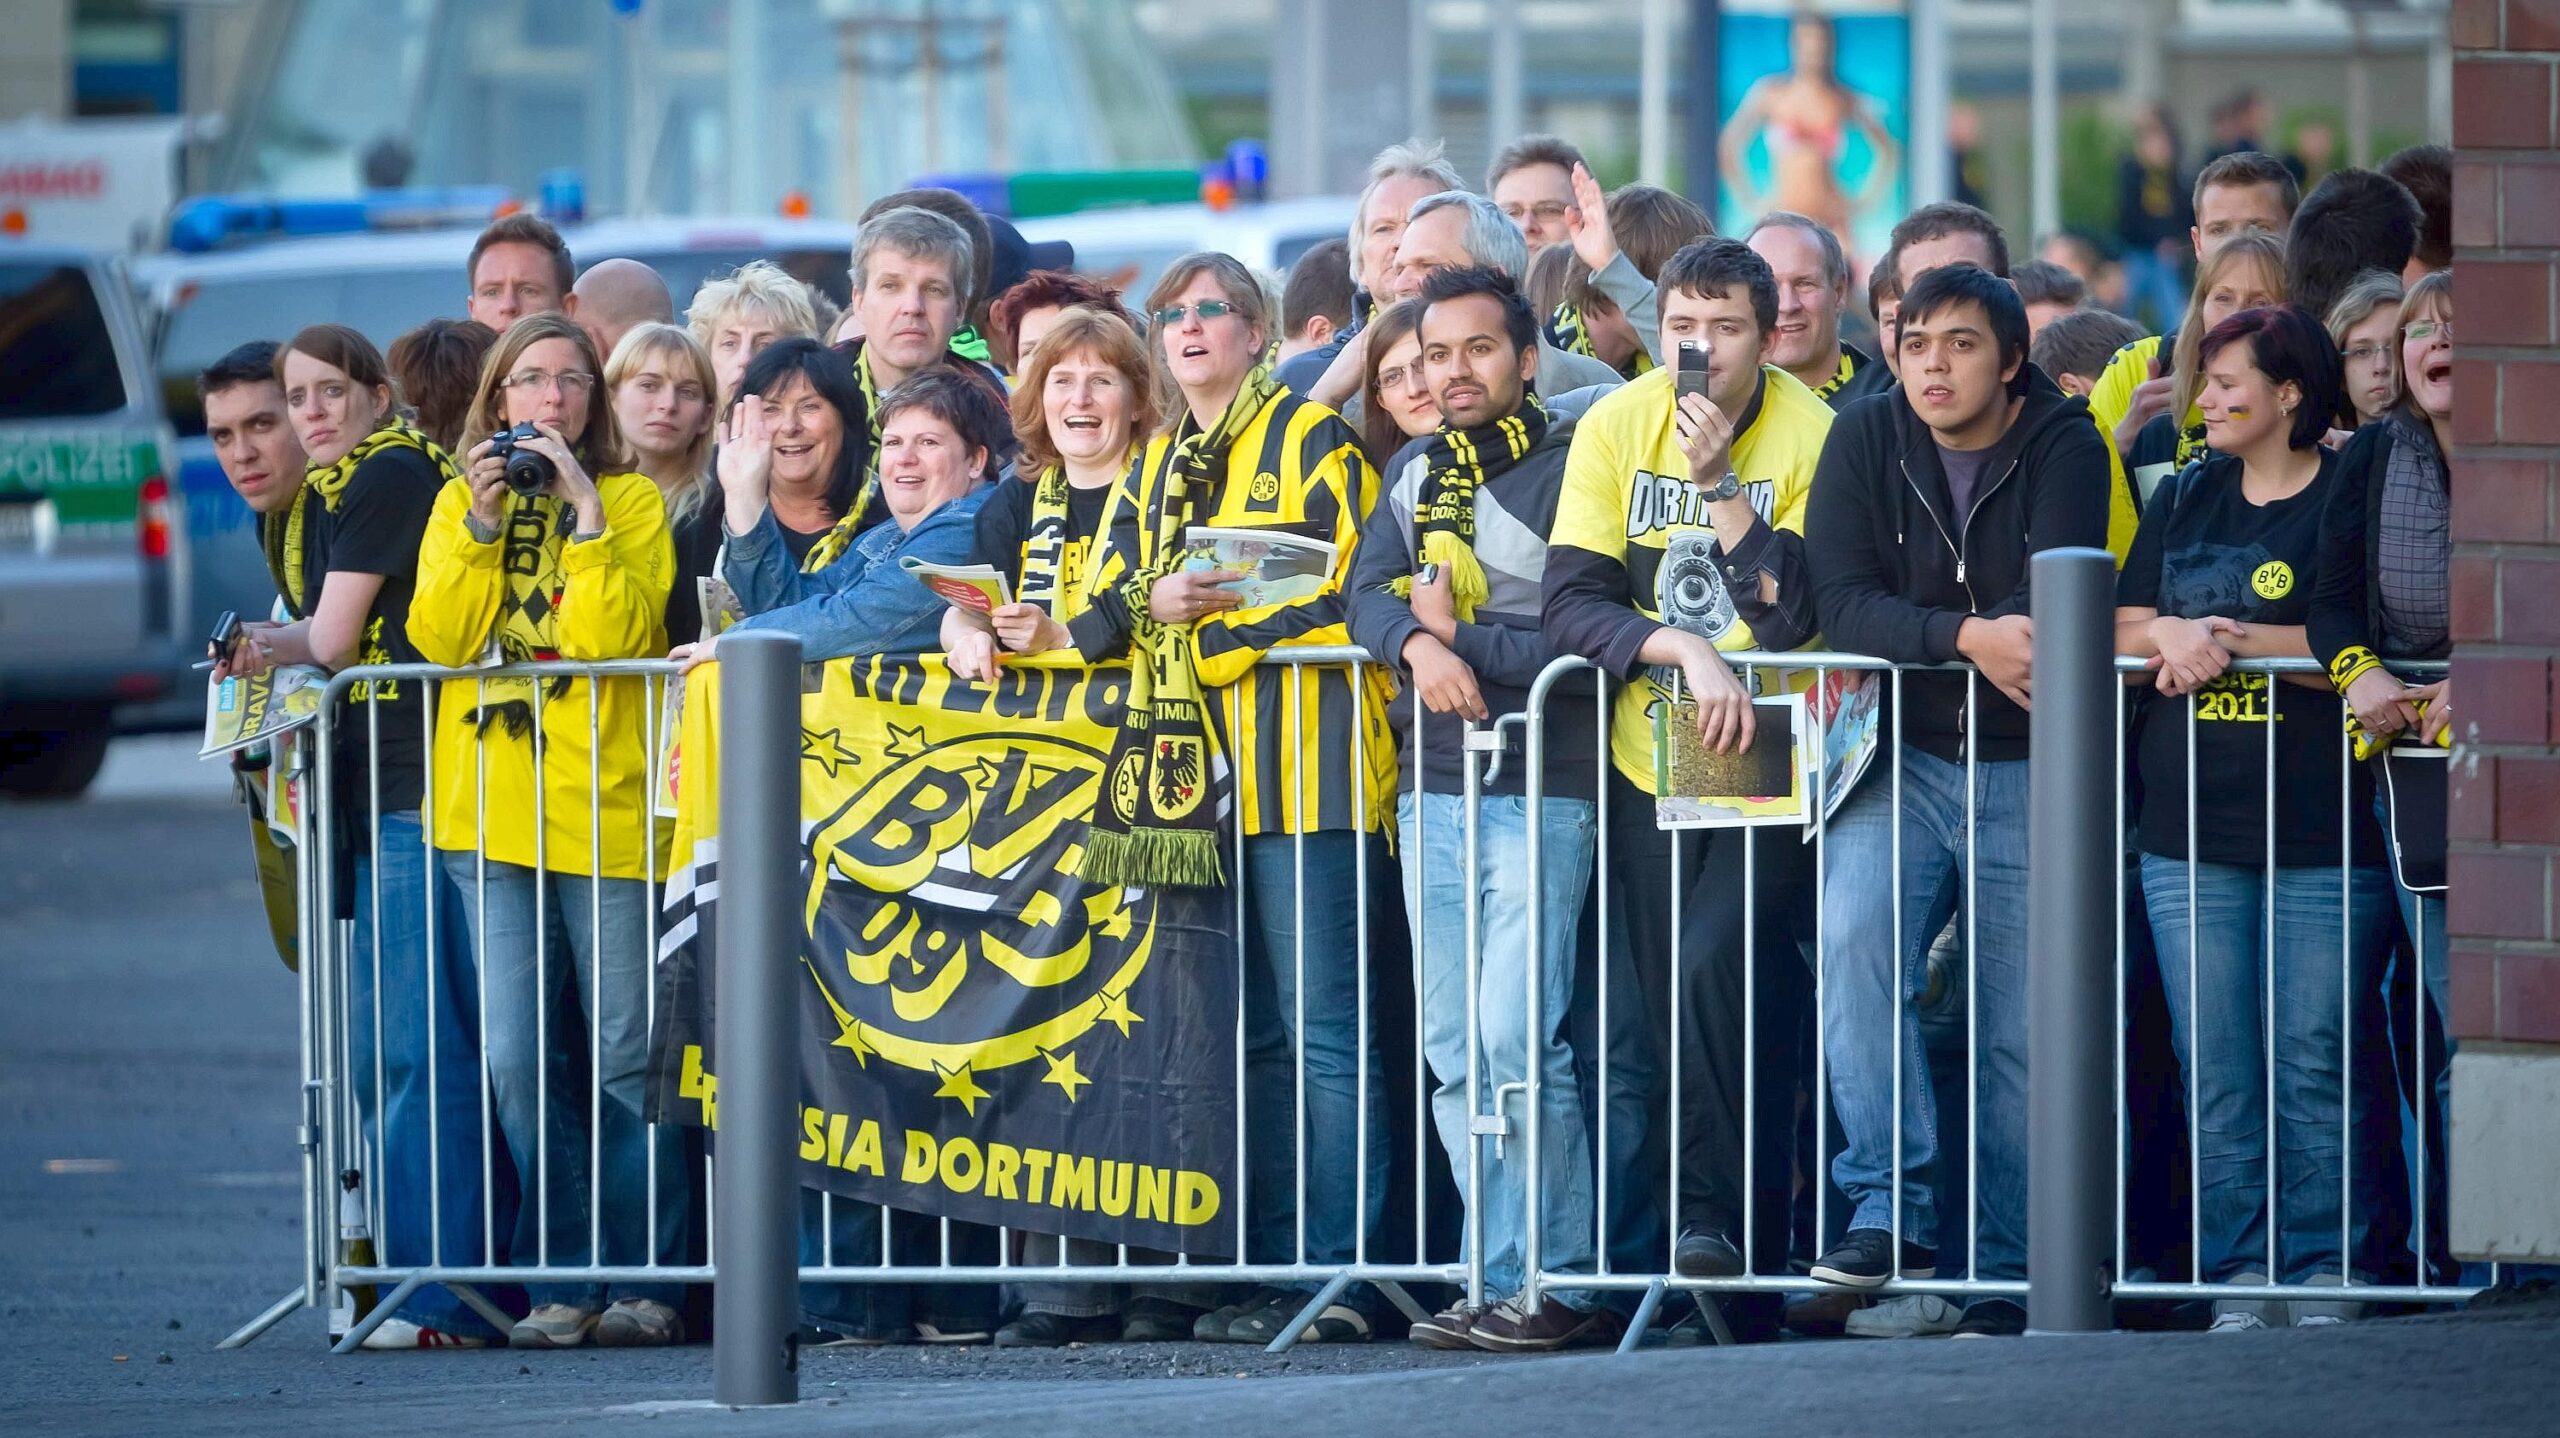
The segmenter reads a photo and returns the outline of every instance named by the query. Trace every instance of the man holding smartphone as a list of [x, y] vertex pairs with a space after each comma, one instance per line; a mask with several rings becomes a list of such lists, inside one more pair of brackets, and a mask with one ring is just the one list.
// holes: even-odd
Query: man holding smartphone
[[[1815, 619], [1801, 533], [1807, 497], [1833, 414], [1807, 386], [1764, 359], [1779, 307], [1771, 266], [1741, 240], [1706, 237], [1678, 250], [1658, 276], [1659, 352], [1674, 361], [1595, 402], [1574, 434], [1547, 561], [1544, 619], [1549, 639], [1627, 681], [1612, 716], [1607, 801], [1611, 952], [1606, 956], [1612, 1081], [1604, 1121], [1603, 1167], [1620, 1176], [1603, 1219], [1618, 1266], [1649, 1269], [1663, 1261], [1661, 1217], [1677, 1220], [1672, 1267], [1694, 1278], [1785, 1271], [1791, 1059], [1808, 977], [1797, 942], [1810, 939], [1813, 896], [1809, 852], [1791, 830], [1664, 831], [1655, 824], [1655, 709], [1694, 699], [1703, 744], [1724, 753], [1791, 739], [1754, 721], [1752, 693], [1806, 688], [1812, 675], [1763, 668], [1739, 677], [1720, 651], [1787, 651], [1813, 639]], [[1728, 1299], [1725, 1314], [1739, 1338], [1774, 1337], [1779, 1320], [1776, 1294]], [[1659, 1193], [1668, 1134], [1677, 1132], [1679, 1153], [1668, 1196]], [[1746, 1065], [1757, 1062], [1765, 1077], [1746, 1116]], [[1746, 1124], [1754, 1146], [1751, 1200], [1744, 1197]]]

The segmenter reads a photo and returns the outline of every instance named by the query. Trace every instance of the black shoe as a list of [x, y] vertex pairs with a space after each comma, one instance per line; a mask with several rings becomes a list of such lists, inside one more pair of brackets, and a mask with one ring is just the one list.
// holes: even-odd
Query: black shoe
[[1733, 1241], [1718, 1228], [1701, 1225], [1684, 1226], [1678, 1237], [1673, 1254], [1673, 1268], [1680, 1276], [1694, 1278], [1715, 1278], [1737, 1276], [1745, 1271], [1744, 1260]]
[[2000, 1299], [1986, 1299], [1970, 1304], [1952, 1336], [1958, 1338], [2002, 1337], [2023, 1335], [2026, 1327], [2026, 1313], [2022, 1306], [2012, 1301]]
[[[1306, 1306], [1313, 1295], [1288, 1292], [1282, 1300], [1241, 1316], [1228, 1328], [1225, 1342], [1266, 1345], [1276, 1340]], [[1369, 1317], [1356, 1305], [1337, 1301], [1324, 1309], [1299, 1334], [1297, 1342], [1311, 1344], [1367, 1343], [1374, 1337]]]
[[1058, 1348], [1074, 1343], [1103, 1343], [1116, 1341], [1122, 1334], [1118, 1315], [1071, 1317], [1044, 1312], [1028, 1311], [995, 1331], [993, 1345], [1002, 1348]]
[[[1809, 1273], [1814, 1280], [1857, 1288], [1876, 1288], [1894, 1276], [1894, 1242], [1888, 1230], [1873, 1228], [1854, 1228], [1848, 1231], [1839, 1245], [1815, 1261]], [[1934, 1250], [1906, 1242], [1900, 1246], [1900, 1276], [1907, 1278], [1934, 1277]]]
[[1194, 1322], [1190, 1335], [1196, 1342], [1229, 1342], [1228, 1331], [1236, 1321], [1274, 1303], [1294, 1299], [1303, 1306], [1304, 1296], [1269, 1286], [1256, 1286], [1240, 1300], [1199, 1315]]
[[1123, 1312], [1120, 1341], [1128, 1343], [1153, 1343], [1189, 1341], [1200, 1311], [1165, 1298], [1149, 1296], [1132, 1299]]

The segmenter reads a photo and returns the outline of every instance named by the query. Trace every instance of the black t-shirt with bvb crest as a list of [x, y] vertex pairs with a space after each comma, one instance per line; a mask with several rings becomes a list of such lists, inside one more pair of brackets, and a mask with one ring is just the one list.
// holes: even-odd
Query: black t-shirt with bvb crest
[[[2273, 723], [2275, 860], [2285, 867], [2338, 864], [2341, 817], [2353, 835], [2359, 864], [2375, 858], [2369, 782], [2362, 765], [2346, 765], [2340, 702], [2333, 693], [2288, 683], [2267, 674], [2227, 673], [2194, 696], [2194, 829], [2198, 858], [2209, 863], [2261, 866], [2267, 861], [2269, 723]], [[2243, 495], [2241, 461], [2211, 454], [2164, 482], [2147, 505], [2118, 583], [2117, 604], [2184, 618], [2225, 617], [2247, 625], [2298, 626], [2308, 621], [2321, 518], [2338, 469], [2335, 454], [2323, 449], [2319, 476], [2295, 495], [2261, 506]], [[2138, 763], [2142, 782], [2136, 844], [2144, 852], [2182, 860], [2189, 850], [2187, 701], [2152, 694], [2138, 725]]]
[[[364, 666], [423, 662], [407, 635], [407, 618], [415, 587], [419, 549], [443, 476], [435, 461], [417, 448], [391, 444], [358, 464], [332, 510], [313, 501], [312, 518], [323, 519], [305, 550], [305, 612], [315, 612], [329, 572], [378, 574], [384, 578], [367, 616], [355, 662]], [[342, 820], [362, 823], [374, 806], [374, 785], [378, 778], [381, 813], [417, 810], [422, 802], [426, 718], [421, 685], [415, 680], [385, 679], [354, 684], [339, 718], [334, 781]]]

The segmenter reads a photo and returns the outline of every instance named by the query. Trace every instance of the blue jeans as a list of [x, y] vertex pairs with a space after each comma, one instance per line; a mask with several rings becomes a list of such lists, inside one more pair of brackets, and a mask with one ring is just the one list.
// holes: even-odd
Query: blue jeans
[[[354, 856], [352, 906], [356, 921], [345, 986], [351, 1087], [372, 1161], [352, 1160], [369, 1175], [380, 1228], [373, 1234], [380, 1262], [391, 1267], [464, 1266], [482, 1262], [484, 1242], [483, 1139], [479, 1098], [478, 999], [475, 974], [459, 944], [428, 945], [430, 877], [419, 812], [412, 810], [380, 814], [372, 849]], [[438, 1285], [415, 1292], [397, 1316], [447, 1333], [487, 1337], [494, 1333], [478, 1314]], [[448, 929], [458, 918], [441, 884], [435, 927]]]
[[[1833, 1103], [1846, 1144], [1834, 1164], [1835, 1181], [1854, 1209], [1852, 1228], [1891, 1229], [1895, 1215], [1895, 1141], [1900, 1133], [1901, 1238], [1925, 1247], [1941, 1246], [1934, 1182], [1939, 1164], [1936, 1108], [1917, 1002], [1926, 989], [1926, 953], [1970, 883], [1975, 906], [1971, 971], [1978, 1105], [1976, 1278], [2013, 1279], [2025, 1276], [2026, 1182], [2027, 760], [1975, 763], [1972, 843], [1967, 841], [1967, 768], [1907, 745], [1885, 753], [1827, 828], [1823, 892], [1824, 1038]], [[1900, 771], [1900, 873], [1893, 866], [1896, 760]], [[1896, 1054], [1901, 1068], [1900, 1108], [1894, 1106]]]
[[[494, 1111], [525, 1195], [508, 1261], [520, 1266], [577, 1267], [683, 1262], [689, 1193], [677, 1131], [644, 1120], [653, 958], [649, 945], [647, 881], [589, 878], [488, 861], [484, 880], [478, 855], [448, 851], [440, 856], [464, 919], [460, 935], [485, 967], [485, 1043]], [[527, 1284], [532, 1303], [601, 1308], [607, 1296], [602, 1283]], [[681, 1302], [681, 1283], [614, 1284], [611, 1298]], [[574, 1092], [562, 1073], [591, 1073], [591, 1085]], [[652, 1161], [655, 1165], [655, 1233], [650, 1228]], [[603, 1238], [600, 1258], [590, 1245], [594, 1231]]]
[[[1267, 834], [1244, 839], [1243, 949], [1249, 1177], [1248, 1253], [1252, 1262], [1351, 1263], [1380, 1222], [1388, 1180], [1389, 1144], [1383, 1072], [1374, 1029], [1362, 1032], [1358, 858], [1365, 843], [1371, 883], [1383, 884], [1391, 862], [1379, 837], [1332, 829], [1301, 835]], [[1291, 1067], [1293, 1049], [1303, 1075], [1304, 1105], [1293, 1123], [1299, 1082]], [[1306, 1173], [1296, 1172], [1298, 1140], [1307, 1155]], [[1303, 903], [1297, 884], [1303, 862]]]
[[1529, 802], [1524, 796], [1480, 797], [1477, 865], [1471, 882], [1465, 870], [1465, 799], [1458, 794], [1407, 794], [1398, 799], [1403, 879], [1421, 973], [1423, 1047], [1437, 1084], [1432, 1096], [1433, 1118], [1462, 1197], [1468, 1197], [1468, 1154], [1474, 1144], [1468, 1089], [1466, 923], [1471, 904], [1477, 912], [1478, 1081], [1481, 1107], [1512, 1116], [1512, 1137], [1484, 1150], [1482, 1208], [1486, 1292], [1500, 1297], [1523, 1287], [1528, 1175], [1526, 1103], [1499, 1096], [1500, 1086], [1526, 1082], [1531, 1038], [1527, 1021], [1528, 937], [1540, 934], [1538, 1068], [1540, 1085], [1541, 1266], [1552, 1272], [1585, 1273], [1593, 1271], [1593, 1170], [1573, 1052], [1565, 1036], [1571, 1010], [1579, 917], [1590, 882], [1596, 845], [1596, 806], [1587, 800], [1543, 800], [1540, 887], [1532, 892], [1527, 857]]
[[[996, 1325], [998, 1291], [994, 1284], [973, 1283], [805, 1281], [798, 1286], [802, 1318], [810, 1326], [833, 1336], [904, 1342], [918, 1323], [929, 1323], [946, 1333], [988, 1332]], [[916, 1212], [893, 1210], [804, 1186], [799, 1193], [799, 1260], [804, 1267], [901, 1267], [925, 1276], [943, 1261], [942, 1221]], [[952, 1265], [993, 1266], [998, 1262], [997, 1231], [982, 1224], [949, 1222], [949, 1260]], [[887, 1214], [887, 1263], [883, 1254], [883, 1213]]]
[[[2342, 913], [2340, 871], [2334, 866], [2278, 868], [2272, 874], [2272, 930], [2269, 874], [2253, 866], [2199, 863], [2191, 871], [2186, 861], [2144, 854], [2142, 881], [2180, 1062], [2191, 1083], [2203, 1278], [2217, 1283], [2251, 1271], [2291, 1283], [2342, 1270], [2341, 1207], [2345, 1156], [2343, 1068], [2346, 994], [2375, 980], [2377, 940], [2388, 932], [2388, 880], [2379, 867], [2350, 870]], [[2267, 1208], [2271, 1152], [2277, 1182], [2276, 1239], [2271, 1266]], [[2269, 1143], [2267, 1054], [2274, 1054], [2275, 1139]]]

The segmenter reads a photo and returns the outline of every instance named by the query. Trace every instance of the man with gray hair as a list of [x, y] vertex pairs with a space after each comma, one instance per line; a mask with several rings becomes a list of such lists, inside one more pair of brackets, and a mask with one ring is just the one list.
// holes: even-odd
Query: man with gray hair
[[1788, 211], [1773, 211], [1763, 215], [1746, 235], [1746, 243], [1770, 265], [1776, 279], [1779, 304], [1777, 322], [1770, 335], [1768, 360], [1806, 384], [1836, 412], [1854, 400], [1889, 386], [1893, 380], [1885, 366], [1840, 338], [1841, 315], [1848, 298], [1851, 275], [1848, 260], [1835, 233], [1811, 217]]
[[851, 252], [852, 315], [859, 323], [859, 335], [834, 346], [851, 361], [864, 397], [868, 420], [865, 486], [878, 483], [882, 419], [881, 398], [915, 373], [944, 363], [976, 367], [976, 362], [950, 349], [953, 335], [960, 329], [972, 298], [975, 255], [969, 232], [949, 216], [917, 206], [898, 206], [882, 211], [860, 225]]
[[1360, 334], [1388, 284], [1396, 251], [1414, 201], [1436, 193], [1461, 189], [1464, 183], [1443, 156], [1441, 144], [1414, 139], [1387, 146], [1374, 158], [1347, 237], [1350, 275], [1354, 288], [1352, 324], [1327, 343], [1297, 356], [1274, 371], [1279, 384], [1307, 395], [1343, 351]]
[[[1391, 299], [1401, 302], [1419, 295], [1431, 273], [1474, 266], [1492, 270], [1517, 283], [1528, 266], [1528, 246], [1523, 232], [1490, 198], [1453, 188], [1421, 198], [1412, 204], [1392, 263], [1384, 277], [1372, 272], [1373, 285], [1383, 279]], [[1534, 386], [1541, 400], [1591, 386], [1615, 386], [1623, 378], [1604, 361], [1559, 349], [1541, 338]], [[1307, 393], [1309, 397], [1342, 410], [1353, 423], [1366, 360], [1364, 346], [1349, 346]]]
[[949, 217], [912, 205], [884, 211], [860, 227], [853, 245], [850, 271], [854, 311], [860, 318], [862, 337], [839, 346], [852, 360], [876, 417], [878, 398], [920, 370], [957, 358], [949, 348], [970, 303], [976, 261], [968, 232]]

